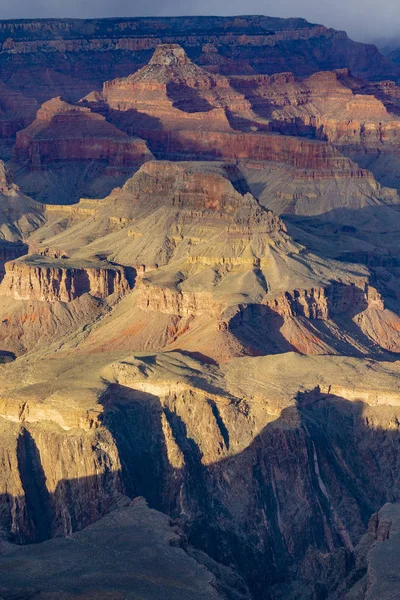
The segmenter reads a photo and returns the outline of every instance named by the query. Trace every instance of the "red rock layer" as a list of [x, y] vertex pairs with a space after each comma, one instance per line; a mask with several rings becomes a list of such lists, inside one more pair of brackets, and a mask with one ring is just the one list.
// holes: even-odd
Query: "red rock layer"
[[[85, 101], [131, 135], [138, 135], [147, 140], [152, 151], [158, 158], [212, 159], [251, 159], [255, 161], [271, 161], [287, 163], [305, 171], [304, 178], [331, 177], [333, 172], [339, 176], [364, 177], [369, 174], [335, 151], [330, 145], [305, 139], [300, 140], [267, 132], [268, 128], [281, 129], [286, 134], [291, 132], [293, 114], [280, 113], [266, 120], [267, 113], [258, 117], [249, 104], [259, 111], [260, 103], [266, 107], [275, 106], [297, 110], [304, 104], [312, 104], [314, 97], [306, 86], [301, 87], [291, 75], [237, 79], [234, 84], [240, 92], [235, 91], [225, 77], [211, 75], [191, 62], [182, 48], [171, 44], [158, 47], [148, 65], [130, 77], [105, 83], [102, 95], [91, 94]], [[359, 108], [365, 113], [377, 103], [385, 114], [386, 108], [374, 98], [353, 96], [352, 91], [338, 84], [337, 103], [347, 102], [350, 117]], [[316, 74], [314, 87], [321, 93], [331, 88], [329, 81], [337, 76], [328, 73], [328, 81], [320, 82], [321, 76]], [[302, 122], [302, 128], [319, 126], [313, 113], [307, 111]], [[322, 131], [318, 137], [327, 138], [327, 133]]]
[[130, 137], [110, 124], [101, 116], [91, 112], [88, 108], [73, 106], [64, 102], [60, 98], [56, 98], [43, 105], [37, 114], [36, 120], [26, 129], [18, 133], [14, 153], [14, 158], [17, 162], [28, 160], [31, 169], [38, 169], [59, 161], [80, 161], [84, 160], [104, 161], [112, 167], [132, 167], [152, 158], [144, 140]]
[[359, 145], [376, 147], [388, 144], [396, 144], [400, 130], [400, 119], [395, 115], [388, 112], [389, 102], [384, 103], [383, 95], [378, 86], [369, 85], [351, 76], [348, 70], [317, 73], [304, 80], [297, 80], [291, 73], [284, 73], [279, 75], [233, 78], [231, 83], [246, 95], [255, 111], [260, 115], [270, 120], [270, 128], [285, 134], [301, 135], [309, 133], [339, 145]]
[[249, 159], [256, 161], [271, 161], [288, 164], [304, 171], [303, 178], [348, 177], [371, 177], [370, 172], [361, 168], [349, 159], [345, 157], [328, 144], [321, 142], [280, 135], [233, 132], [211, 132], [179, 131], [168, 132], [158, 131], [142, 131], [141, 135], [148, 137], [150, 147], [161, 156], [188, 159], [201, 158], [211, 160]]
[[163, 128], [185, 129], [189, 128], [219, 130], [229, 130], [230, 126], [225, 111], [238, 115], [242, 118], [251, 118], [252, 114], [249, 103], [242, 94], [232, 88], [227, 78], [209, 73], [191, 62], [182, 48], [175, 44], [166, 44], [157, 47], [148, 65], [129, 77], [105, 83], [102, 96], [109, 107], [119, 111], [134, 110], [159, 120]]

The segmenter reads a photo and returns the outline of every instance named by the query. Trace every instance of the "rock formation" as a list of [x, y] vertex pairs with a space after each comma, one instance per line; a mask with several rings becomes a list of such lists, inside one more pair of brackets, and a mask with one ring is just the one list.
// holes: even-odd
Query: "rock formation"
[[[204, 554], [188, 547], [185, 537], [167, 516], [148, 508], [144, 499], [138, 498], [125, 507], [117, 509], [97, 523], [74, 535], [67, 540], [53, 540], [34, 547], [17, 548], [4, 545], [1, 559], [5, 564], [0, 590], [3, 598], [16, 592], [29, 595], [33, 593], [39, 598], [49, 598], [61, 592], [66, 599], [76, 596], [78, 583], [80, 599], [104, 598], [104, 586], [108, 589], [106, 596], [116, 598], [123, 594], [127, 598], [133, 598], [132, 593], [139, 583], [141, 598], [151, 600], [162, 599], [166, 592], [171, 600], [190, 600], [195, 597], [202, 600], [221, 600], [227, 598], [249, 600], [250, 596], [243, 581], [229, 569], [215, 562]], [[33, 579], [28, 574], [35, 562]], [[71, 563], [65, 576], [65, 561]], [[97, 557], [93, 561], [93, 551]], [[121, 539], [125, 540], [122, 548]], [[40, 553], [39, 560], [37, 554], [38, 549]], [[13, 561], [14, 567], [9, 569]]]
[[49, 259], [41, 256], [29, 255], [18, 260], [7, 262], [5, 269], [5, 276], [1, 284], [0, 294], [10, 295], [18, 300], [34, 300], [48, 302], [60, 301], [69, 303], [86, 292], [98, 298], [105, 298], [112, 294], [122, 295], [131, 289], [132, 281], [125, 271], [123, 267], [89, 263], [80, 265], [66, 260]]
[[[0, 407], [3, 436], [2, 480], [8, 481], [7, 494], [2, 494], [2, 526], [11, 539], [40, 540], [55, 534], [68, 534], [87, 525], [120, 502], [122, 494], [145, 495], [153, 506], [179, 518], [190, 542], [219, 561], [233, 565], [246, 576], [255, 597], [274, 597], [281, 592], [291, 599], [300, 590], [315, 590], [331, 585], [325, 570], [309, 580], [321, 554], [336, 572], [337, 586], [353, 569], [354, 546], [365, 529], [365, 521], [392, 495], [397, 496], [394, 469], [397, 459], [392, 450], [397, 431], [399, 365], [338, 357], [310, 357], [291, 354], [256, 358], [239, 358], [221, 367], [206, 365], [178, 353], [126, 357], [120, 352], [121, 359], [107, 365], [107, 355], [92, 356], [90, 370], [81, 370], [82, 355], [49, 359], [45, 357], [31, 364], [28, 356], [2, 368], [2, 392]], [[356, 475], [352, 489], [348, 484], [349, 471]], [[288, 579], [288, 564], [297, 565]], [[33, 468], [37, 479], [29, 478]], [[326, 410], [331, 416], [326, 424]]]
[[[2, 65], [7, 75], [17, 63], [23, 69], [32, 62], [32, 56], [36, 58], [35, 70], [53, 68], [55, 63], [59, 73], [80, 80], [95, 79], [100, 82], [113, 77], [127, 75], [132, 71], [132, 63], [141, 67], [148, 57], [148, 51], [163, 43], [177, 43], [184, 46], [200, 64], [227, 74], [256, 72], [268, 74], [285, 71], [295, 71], [299, 76], [323, 69], [350, 68], [358, 75], [373, 79], [379, 78], [398, 77], [398, 68], [387, 58], [381, 55], [374, 46], [356, 43], [349, 39], [345, 33], [310, 23], [303, 19], [283, 19], [260, 16], [237, 17], [213, 17], [141, 18], [98, 20], [27, 20], [23, 22], [2, 21], [0, 25]], [[71, 56], [80, 62], [80, 78], [71, 65]], [[110, 54], [104, 60], [105, 50]], [[240, 47], [240, 58], [236, 55]], [[315, 52], [316, 44], [320, 52]]]
[[[87, 108], [66, 103], [58, 97], [45, 103], [38, 112], [35, 120], [29, 127], [18, 132], [13, 154], [13, 164], [24, 166], [24, 172], [19, 169], [18, 180], [22, 188], [35, 195], [38, 199], [47, 198], [49, 193], [55, 194], [58, 187], [64, 187], [64, 193], [68, 195], [64, 202], [76, 201], [76, 194], [84, 192], [85, 188], [74, 189], [73, 182], [75, 177], [81, 185], [94, 186], [95, 180], [109, 177], [108, 190], [117, 184], [121, 175], [129, 174], [144, 162], [153, 158], [144, 140], [129, 136], [109, 123], [100, 115], [93, 113]], [[43, 171], [44, 175], [39, 177], [31, 172]], [[64, 177], [66, 185], [62, 185]]]
[[[26, 119], [17, 134], [10, 170], [0, 163], [0, 578], [0, 597], [84, 598], [191, 597], [237, 600], [367, 600], [387, 594], [387, 581], [394, 582], [396, 564], [400, 402], [399, 161], [397, 148], [400, 108], [397, 66], [380, 56], [374, 47], [355, 44], [343, 34], [299, 20], [241, 17], [87, 21], [0, 22], [0, 64], [8, 95], [16, 94], [7, 116]], [[32, 97], [43, 103], [33, 123], [28, 122]], [[0, 144], [1, 153], [9, 150], [9, 138]]]
[[81, 107], [76, 107], [64, 102], [59, 97], [44, 104], [38, 112], [35, 121], [26, 129], [18, 133], [14, 153], [14, 159], [18, 161], [28, 160], [30, 169], [38, 169], [45, 168], [47, 163], [63, 161], [83, 161], [87, 160], [96, 161], [106, 161], [110, 167], [120, 168], [136, 166], [149, 158], [150, 154], [143, 140], [130, 138], [106, 122], [100, 115], [94, 114], [88, 109]]

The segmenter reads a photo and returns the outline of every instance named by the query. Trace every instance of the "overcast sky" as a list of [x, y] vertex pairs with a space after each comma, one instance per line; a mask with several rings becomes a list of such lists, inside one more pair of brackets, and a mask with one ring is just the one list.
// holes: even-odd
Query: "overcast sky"
[[231, 15], [236, 14], [260, 14], [285, 17], [297, 16], [332, 27], [346, 30], [353, 39], [365, 41], [394, 37], [400, 38], [400, 0], [190, 0], [0, 0], [0, 18], [69, 17], [150, 16], [209, 14]]

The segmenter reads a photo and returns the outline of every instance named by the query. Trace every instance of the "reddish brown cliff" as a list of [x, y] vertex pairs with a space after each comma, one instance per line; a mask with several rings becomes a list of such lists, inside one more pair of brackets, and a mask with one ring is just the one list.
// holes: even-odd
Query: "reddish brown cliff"
[[157, 47], [148, 65], [129, 77], [105, 83], [102, 96], [109, 107], [119, 111], [127, 111], [132, 110], [144, 113], [150, 118], [157, 120], [162, 128], [175, 129], [197, 129], [226, 130], [230, 129], [226, 111], [243, 119], [253, 117], [249, 103], [242, 94], [232, 88], [227, 78], [209, 73], [191, 62], [182, 47], [176, 44], [166, 44]]
[[26, 129], [18, 133], [14, 153], [14, 161], [28, 161], [31, 169], [45, 168], [47, 164], [56, 163], [62, 161], [103, 161], [111, 167], [130, 167], [138, 165], [152, 157], [144, 141], [137, 138], [132, 138], [105, 121], [103, 117], [92, 112], [87, 108], [70, 105], [59, 98], [55, 98], [43, 105], [37, 114], [36, 120]]
[[[365, 177], [369, 174], [341, 155], [328, 144], [305, 139], [299, 140], [267, 131], [273, 129], [285, 134], [298, 132], [293, 126], [293, 111], [306, 102], [313, 108], [314, 97], [305, 85], [296, 83], [293, 76], [245, 78], [234, 80], [235, 90], [227, 78], [210, 74], [191, 62], [181, 47], [173, 44], [158, 46], [148, 65], [129, 77], [105, 83], [103, 93], [90, 95], [83, 101], [95, 110], [107, 115], [109, 120], [131, 135], [138, 135], [147, 140], [152, 151], [158, 158], [249, 159], [256, 161], [284, 162], [306, 172], [304, 178], [331, 177], [334, 171], [339, 177]], [[363, 96], [361, 100], [341, 84], [339, 96], [343, 106], [343, 98], [351, 116], [359, 104], [361, 112], [370, 114], [376, 103], [386, 115], [386, 108], [376, 99]], [[312, 127], [316, 137], [328, 139], [328, 135], [317, 121], [316, 109], [305, 111], [301, 128]], [[292, 112], [274, 114], [272, 100], [279, 107]], [[324, 80], [323, 89], [329, 96], [330, 82]], [[320, 76], [316, 76], [316, 87], [321, 91]], [[346, 128], [351, 127], [353, 122], [347, 117]], [[329, 136], [337, 143], [339, 134]], [[260, 109], [260, 103], [265, 107], [264, 114]], [[325, 116], [327, 131], [329, 122]], [[285, 85], [292, 91], [291, 96]]]
[[332, 72], [319, 72], [304, 80], [296, 79], [291, 73], [269, 76], [255, 76], [232, 78], [232, 83], [236, 88], [244, 93], [256, 113], [269, 120], [271, 129], [285, 134], [300, 135], [309, 134], [321, 139], [326, 139], [338, 145], [361, 145], [372, 148], [395, 144], [400, 130], [400, 120], [394, 112], [389, 112], [393, 107], [383, 93], [378, 85], [372, 86], [352, 76], [349, 70], [344, 69]]

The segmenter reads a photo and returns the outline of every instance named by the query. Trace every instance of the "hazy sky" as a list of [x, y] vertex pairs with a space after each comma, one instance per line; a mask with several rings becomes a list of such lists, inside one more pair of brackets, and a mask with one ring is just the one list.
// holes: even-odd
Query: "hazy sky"
[[0, 0], [0, 18], [65, 17], [147, 16], [210, 14], [230, 15], [237, 14], [260, 14], [285, 17], [294, 16], [302, 16], [313, 22], [322, 23], [327, 26], [347, 30], [350, 36], [361, 41], [390, 37], [400, 37], [400, 0], [191, 0], [55, 0]]

